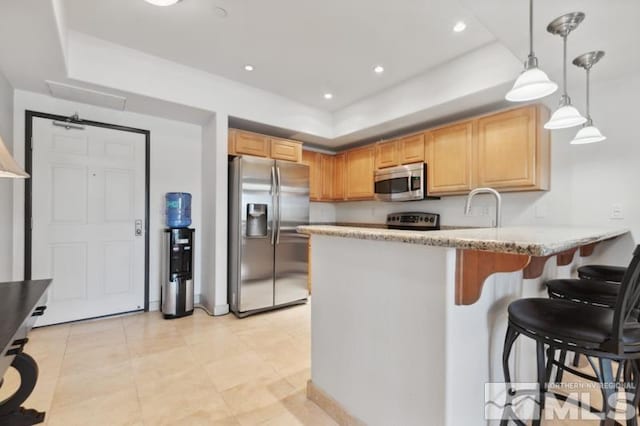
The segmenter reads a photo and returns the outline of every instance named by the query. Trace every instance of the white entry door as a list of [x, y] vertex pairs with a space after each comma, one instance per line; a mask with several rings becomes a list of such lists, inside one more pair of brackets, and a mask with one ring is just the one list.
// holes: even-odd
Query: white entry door
[[[46, 325], [143, 309], [145, 300], [145, 240], [144, 231], [145, 209], [145, 156], [146, 138], [144, 134], [86, 125], [84, 130], [54, 126], [51, 119], [33, 118], [32, 185], [32, 279], [53, 278], [45, 313], [39, 320], [37, 325]], [[137, 234], [136, 227], [143, 231]]]

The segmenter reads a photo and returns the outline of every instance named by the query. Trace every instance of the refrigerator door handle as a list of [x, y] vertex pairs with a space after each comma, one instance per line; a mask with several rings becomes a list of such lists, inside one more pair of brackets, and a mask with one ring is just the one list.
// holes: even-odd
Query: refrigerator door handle
[[280, 240], [281, 220], [281, 181], [280, 168], [276, 165], [277, 181], [277, 221], [278, 225], [276, 237], [276, 244], [279, 244]]
[[271, 245], [276, 245], [276, 238], [277, 218], [280, 212], [277, 212], [279, 206], [277, 206], [278, 192], [278, 184], [276, 178], [276, 167], [272, 165], [271, 170], [271, 188], [272, 204], [274, 211], [272, 212]]

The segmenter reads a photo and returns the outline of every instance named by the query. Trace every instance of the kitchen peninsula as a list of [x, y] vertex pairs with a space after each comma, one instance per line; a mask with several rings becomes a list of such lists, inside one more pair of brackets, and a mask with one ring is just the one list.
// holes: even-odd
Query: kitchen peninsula
[[[339, 419], [341, 424], [385, 425], [390, 424], [414, 425], [433, 424], [450, 425], [484, 425], [484, 383], [503, 380], [500, 363], [509, 302], [524, 296], [523, 292], [533, 295], [539, 294], [541, 278], [553, 278], [557, 272], [550, 261], [555, 259], [557, 266], [571, 265], [577, 252], [583, 257], [590, 256], [596, 244], [628, 233], [623, 229], [552, 227], [512, 227], [423, 232], [336, 226], [300, 226], [298, 232], [312, 235], [312, 367], [307, 396]], [[534, 362], [521, 352], [518, 361], [525, 367]]]

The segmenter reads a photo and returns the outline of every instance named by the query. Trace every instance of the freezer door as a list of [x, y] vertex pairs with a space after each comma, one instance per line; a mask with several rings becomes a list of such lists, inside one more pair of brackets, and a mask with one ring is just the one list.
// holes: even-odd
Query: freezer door
[[279, 305], [307, 298], [308, 294], [307, 282], [308, 268], [308, 236], [296, 233], [296, 226], [309, 223], [309, 171], [308, 166], [284, 161], [276, 161], [277, 176], [279, 183], [279, 193], [277, 209], [279, 213], [279, 225], [276, 231], [275, 262], [275, 304]]
[[229, 254], [238, 258], [231, 262], [237, 268], [235, 274], [231, 271], [230, 277], [237, 282], [235, 294], [230, 285], [232, 306], [239, 313], [273, 306], [274, 298], [274, 249], [275, 235], [273, 234], [276, 216], [275, 193], [275, 164], [273, 160], [242, 157], [234, 159], [239, 169], [237, 175], [239, 192], [235, 211], [229, 216], [230, 221], [239, 221], [237, 232], [233, 237], [240, 243], [236, 253]]

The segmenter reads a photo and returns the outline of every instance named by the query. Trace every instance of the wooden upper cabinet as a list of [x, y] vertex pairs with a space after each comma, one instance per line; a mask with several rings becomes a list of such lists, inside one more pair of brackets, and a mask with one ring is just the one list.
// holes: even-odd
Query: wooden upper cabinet
[[398, 144], [396, 140], [392, 140], [392, 141], [376, 143], [375, 148], [375, 167], [378, 169], [395, 166], [399, 165]]
[[334, 156], [332, 155], [321, 154], [320, 160], [321, 168], [322, 179], [321, 192], [321, 198], [324, 202], [324, 200], [333, 200], [333, 186], [334, 164]]
[[304, 150], [302, 153], [302, 163], [309, 166], [309, 196], [311, 201], [317, 201], [321, 199], [322, 191], [322, 186], [323, 180], [321, 170], [321, 154], [317, 152]]
[[267, 136], [255, 133], [238, 130], [234, 130], [233, 132], [229, 132], [230, 139], [229, 154], [243, 154], [261, 157], [270, 157], [270, 138]]
[[548, 109], [540, 105], [533, 105], [477, 119], [478, 136], [477, 141], [477, 182], [478, 186], [486, 186], [498, 189], [518, 191], [535, 189], [544, 190], [549, 189], [549, 182], [550, 160], [549, 132], [542, 127], [548, 116]]
[[351, 150], [346, 152], [346, 191], [345, 198], [349, 200], [366, 199], [373, 199], [374, 195], [375, 148], [372, 146], [366, 146], [364, 147]]
[[426, 134], [427, 139], [426, 146], [427, 172], [428, 176], [427, 181], [429, 195], [438, 195], [462, 193], [467, 192], [473, 188], [473, 122], [469, 121], [431, 131]]
[[295, 162], [300, 162], [302, 158], [302, 144], [299, 142], [288, 140], [283, 139], [271, 138], [271, 150], [270, 157], [274, 159], [285, 160]]
[[302, 152], [302, 163], [309, 166], [310, 192], [310, 201], [330, 201], [333, 199], [334, 187], [334, 156], [306, 150]]
[[332, 199], [337, 201], [345, 199], [346, 173], [346, 154], [344, 153], [339, 154], [335, 155], [334, 159], [333, 172], [333, 180]]
[[399, 160], [399, 164], [407, 164], [425, 161], [425, 137], [422, 133], [401, 138], [398, 142]]

